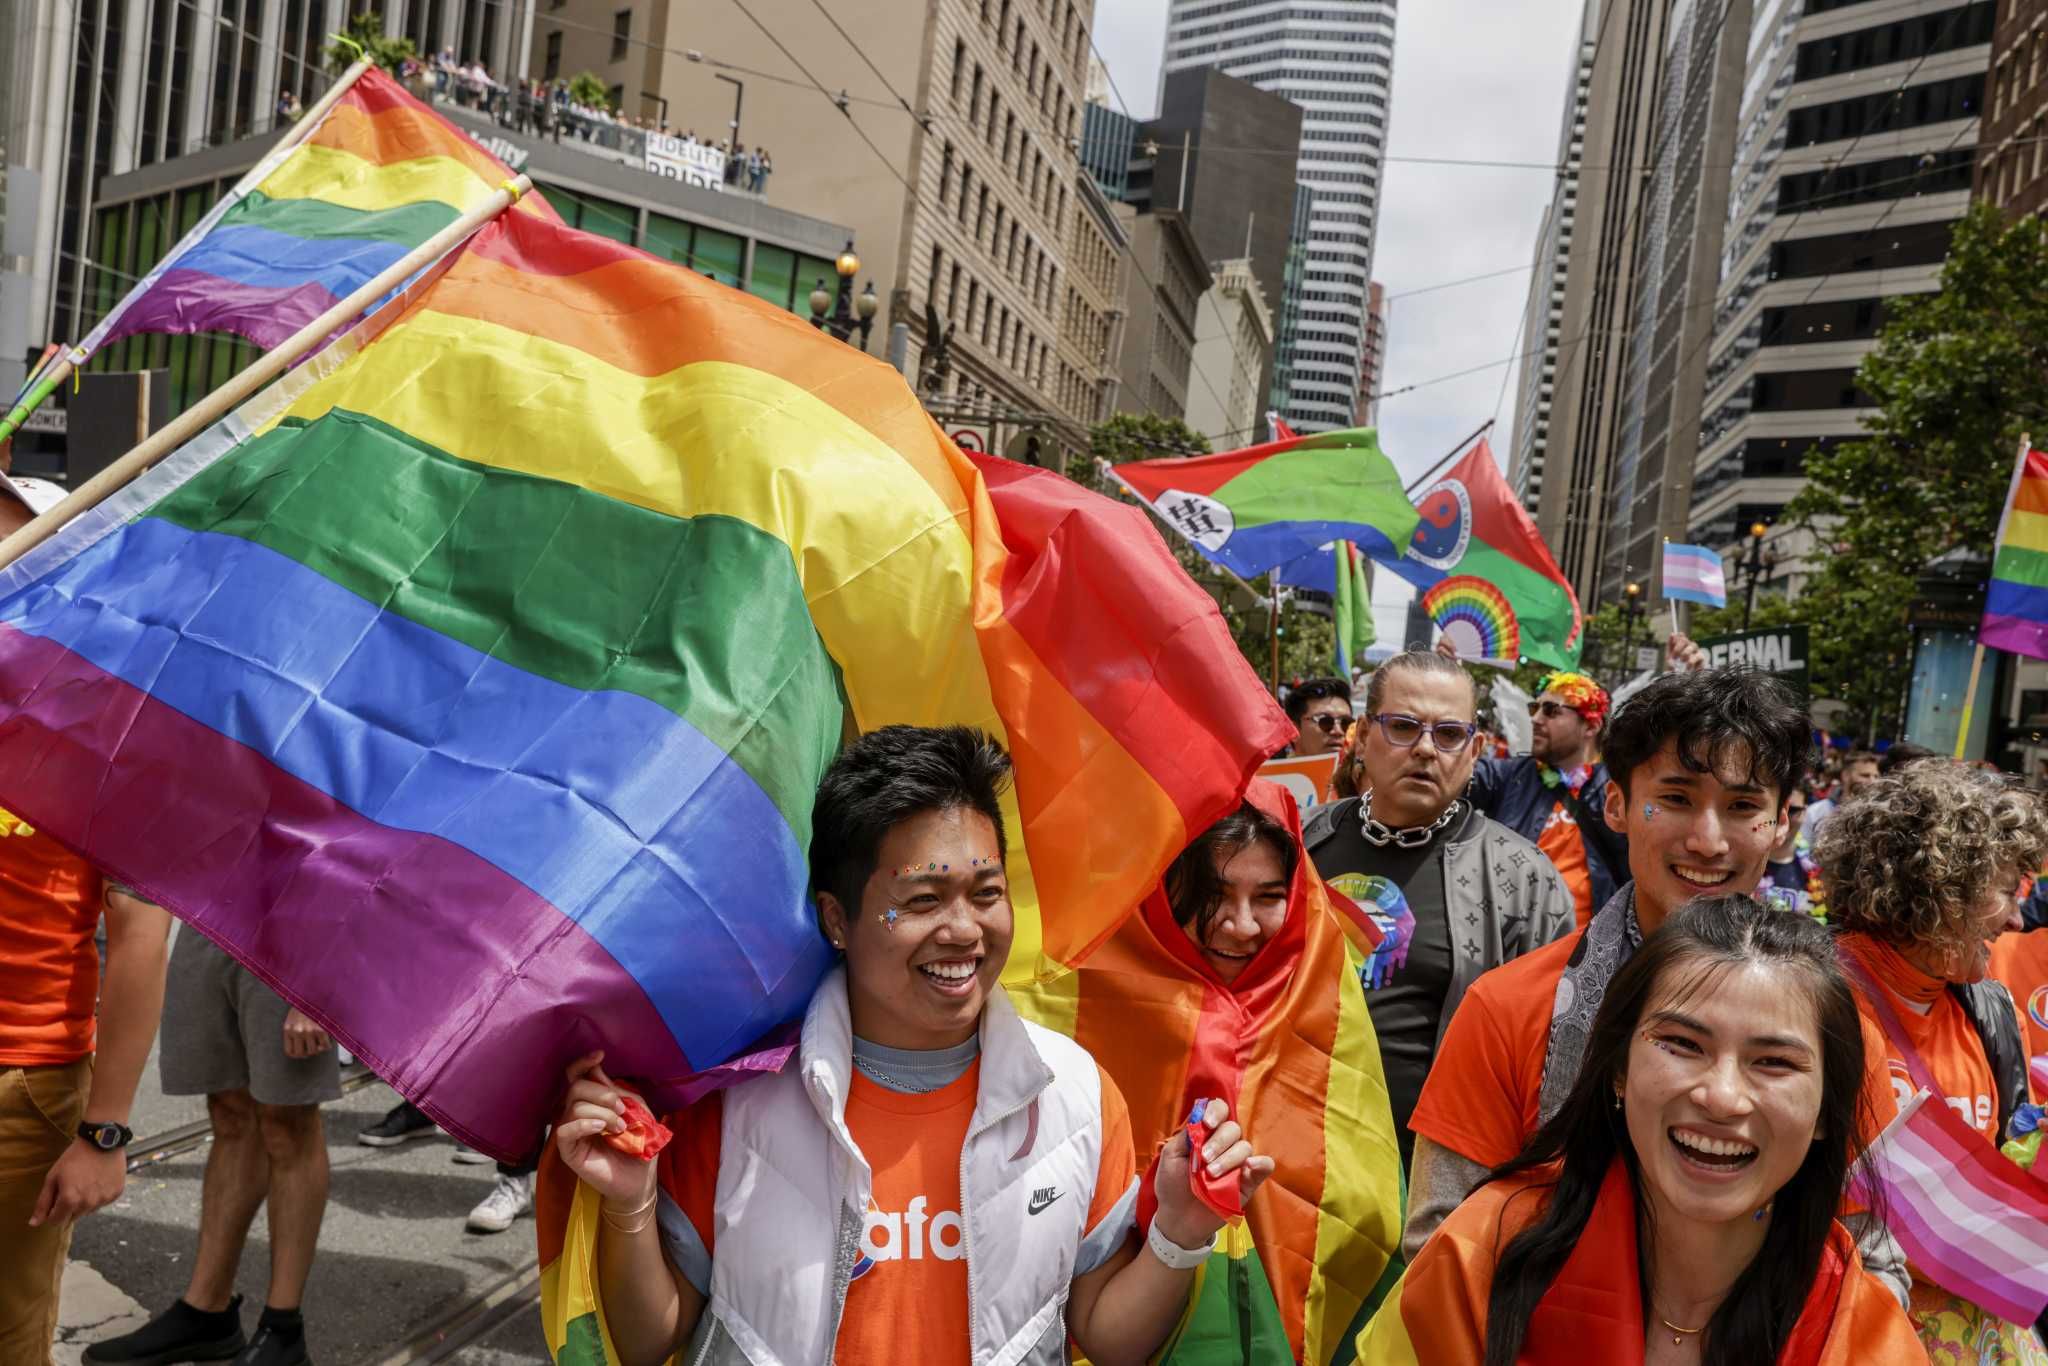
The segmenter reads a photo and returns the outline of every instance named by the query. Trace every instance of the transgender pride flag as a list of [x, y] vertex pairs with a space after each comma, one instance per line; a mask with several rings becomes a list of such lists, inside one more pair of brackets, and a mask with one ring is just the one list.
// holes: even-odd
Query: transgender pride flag
[[1664, 561], [1662, 578], [1664, 599], [1685, 600], [1717, 608], [1726, 607], [1726, 588], [1721, 556], [1711, 548], [1668, 542], [1663, 543]]
[[2002, 1154], [1944, 1103], [1922, 1087], [1871, 1145], [1851, 1178], [1851, 1190], [1864, 1204], [1884, 1210], [1886, 1223], [1918, 1275], [2008, 1321], [2031, 1325], [2048, 1305], [2048, 1187]]

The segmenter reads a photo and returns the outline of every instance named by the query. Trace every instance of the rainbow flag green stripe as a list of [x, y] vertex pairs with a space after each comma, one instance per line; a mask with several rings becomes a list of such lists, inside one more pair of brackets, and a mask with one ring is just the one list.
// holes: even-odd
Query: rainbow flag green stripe
[[[151, 510], [151, 515], [196, 531], [233, 536], [267, 547], [400, 617], [569, 688], [633, 693], [672, 712], [728, 753], [768, 793], [799, 840], [809, 837], [814, 778], [838, 747], [843, 712], [838, 670], [817, 635], [786, 542], [736, 518], [714, 515], [680, 518], [601, 496], [563, 481], [457, 459], [373, 417], [337, 408], [313, 422], [292, 418], [244, 444], [236, 459], [215, 462]], [[586, 548], [610, 546], [601, 574]]]
[[259, 190], [252, 190], [221, 217], [218, 227], [260, 229], [299, 239], [329, 239], [389, 242], [408, 248], [432, 237], [459, 215], [455, 206], [435, 199], [376, 209], [363, 209], [306, 198], [273, 199]]

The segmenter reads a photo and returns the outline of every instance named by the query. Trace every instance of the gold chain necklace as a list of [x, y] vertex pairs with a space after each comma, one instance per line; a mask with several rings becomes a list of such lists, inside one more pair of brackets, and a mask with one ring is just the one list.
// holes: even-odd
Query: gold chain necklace
[[1674, 1335], [1672, 1340], [1674, 1345], [1681, 1345], [1684, 1337], [1698, 1334], [1704, 1332], [1704, 1326], [1697, 1328], [1684, 1328], [1660, 1317], [1660, 1321], [1665, 1328], [1672, 1330]]

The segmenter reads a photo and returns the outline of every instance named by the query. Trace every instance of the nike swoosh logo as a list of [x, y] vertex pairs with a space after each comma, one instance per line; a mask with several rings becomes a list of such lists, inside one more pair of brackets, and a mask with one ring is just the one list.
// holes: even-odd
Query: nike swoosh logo
[[1048, 1198], [1033, 1197], [1027, 1207], [1027, 1214], [1034, 1216], [1044, 1211], [1062, 1197], [1063, 1193], [1057, 1193]]

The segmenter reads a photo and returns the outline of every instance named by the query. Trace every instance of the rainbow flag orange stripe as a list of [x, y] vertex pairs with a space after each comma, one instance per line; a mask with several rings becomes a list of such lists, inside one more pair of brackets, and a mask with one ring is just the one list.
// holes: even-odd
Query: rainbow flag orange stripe
[[[1298, 862], [1288, 922], [1229, 990], [1213, 976], [1157, 891], [1076, 973], [1012, 993], [1021, 1013], [1082, 1043], [1115, 1081], [1128, 1103], [1137, 1151], [1150, 1154], [1180, 1126], [1196, 1098], [1223, 1097], [1246, 1116], [1252, 1145], [1277, 1159], [1276, 1172], [1242, 1218], [1227, 1226], [1197, 1285], [1187, 1316], [1161, 1360], [1192, 1366], [1268, 1359], [1323, 1363], [1339, 1358], [1399, 1271], [1397, 1255], [1402, 1216], [1401, 1167], [1379, 1053], [1358, 973], [1379, 931], [1335, 905], [1303, 853]], [[1300, 831], [1291, 799], [1272, 783], [1253, 782], [1250, 798]]]
[[[131, 334], [219, 331], [240, 335], [265, 348], [275, 346], [463, 214], [484, 202], [512, 174], [502, 163], [376, 67], [368, 67], [256, 186], [225, 198], [106, 318], [81, 347], [89, 353]], [[528, 194], [518, 204], [521, 213], [559, 221], [541, 196]]]
[[0, 732], [0, 801], [186, 918], [271, 982], [453, 1132], [502, 1157], [529, 1151], [552, 1111], [563, 1065], [595, 1046], [663, 1112], [683, 1106], [723, 1069], [771, 1065], [829, 959], [806, 893], [811, 793], [845, 735], [893, 723], [974, 723], [1007, 742], [1017, 761], [1010, 825], [1018, 977], [1055, 973], [1108, 934], [1189, 836], [1227, 808], [1288, 727], [1237, 652], [1221, 619], [1142, 517], [1048, 472], [961, 454], [892, 371], [781, 311], [628, 248], [522, 213], [504, 213], [402, 298], [0, 576], [0, 679], [13, 708]]

